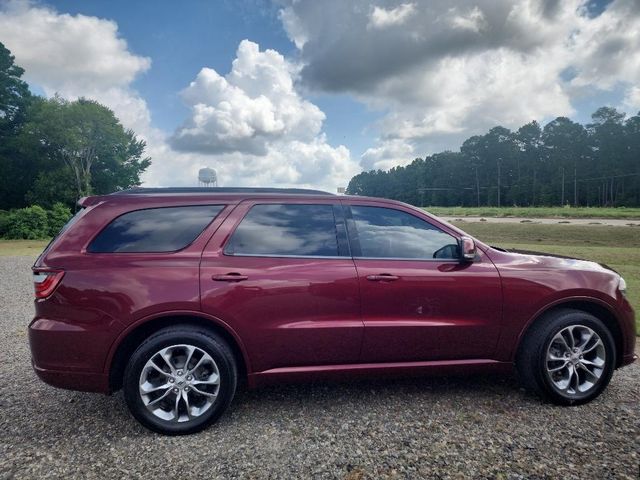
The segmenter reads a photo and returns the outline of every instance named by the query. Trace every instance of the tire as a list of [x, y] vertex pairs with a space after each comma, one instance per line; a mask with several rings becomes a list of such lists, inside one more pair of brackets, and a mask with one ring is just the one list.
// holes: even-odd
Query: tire
[[145, 427], [156, 432], [169, 435], [183, 435], [201, 431], [216, 421], [229, 406], [234, 396], [238, 379], [237, 366], [231, 349], [220, 337], [206, 329], [185, 325], [165, 328], [155, 333], [143, 342], [131, 356], [124, 373], [123, 386], [125, 400], [132, 415]]
[[548, 401], [560, 405], [577, 405], [586, 403], [598, 397], [609, 383], [616, 363], [616, 354], [614, 341], [610, 331], [601, 320], [586, 312], [572, 309], [559, 309], [548, 313], [538, 320], [528, 331], [519, 349], [516, 360], [517, 371], [521, 382], [526, 389]]

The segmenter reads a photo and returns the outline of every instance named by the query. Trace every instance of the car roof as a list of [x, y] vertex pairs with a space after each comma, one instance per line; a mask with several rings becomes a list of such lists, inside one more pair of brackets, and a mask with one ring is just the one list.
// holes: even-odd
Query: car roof
[[118, 203], [122, 202], [127, 203], [133, 201], [138, 202], [143, 199], [148, 201], [183, 200], [191, 199], [200, 201], [206, 198], [213, 198], [219, 200], [237, 202], [247, 199], [264, 198], [310, 199], [325, 200], [332, 198], [344, 200], [375, 201], [389, 203], [401, 203], [386, 199], [373, 197], [342, 195], [337, 195], [321, 190], [297, 188], [243, 187], [171, 187], [165, 188], [159, 187], [151, 188], [135, 188], [119, 191], [109, 194], [84, 197], [78, 201], [78, 206], [87, 207], [105, 201]]
[[320, 190], [297, 188], [282, 188], [260, 187], [161, 187], [143, 188], [139, 187], [115, 192], [109, 195], [147, 195], [151, 194], [166, 195], [205, 195], [228, 194], [232, 193], [249, 195], [258, 193], [262, 194], [266, 193], [271, 194], [320, 195], [334, 195], [331, 193]]
[[92, 206], [105, 201], [110, 204], [119, 203], [129, 203], [168, 202], [177, 201], [182, 202], [191, 200], [199, 202], [210, 198], [219, 201], [236, 203], [250, 199], [272, 199], [279, 198], [293, 200], [307, 199], [312, 200], [327, 200], [332, 198], [336, 200], [361, 201], [392, 204], [404, 204], [401, 202], [385, 198], [354, 195], [337, 195], [320, 190], [297, 188], [245, 187], [162, 187], [143, 188], [139, 187], [120, 191], [109, 194], [84, 197], [78, 201], [78, 205], [82, 207]]

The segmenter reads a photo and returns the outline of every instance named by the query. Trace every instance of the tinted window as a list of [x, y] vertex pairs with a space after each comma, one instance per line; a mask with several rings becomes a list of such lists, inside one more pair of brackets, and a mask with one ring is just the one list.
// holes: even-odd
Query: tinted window
[[413, 215], [398, 210], [379, 207], [352, 206], [351, 211], [361, 251], [358, 256], [380, 258], [404, 258], [427, 259], [438, 258], [449, 259], [458, 258], [458, 246], [455, 238]]
[[304, 256], [338, 256], [338, 250], [333, 209], [332, 205], [263, 204], [253, 206], [238, 226], [225, 249], [225, 253], [273, 256], [281, 255]]
[[93, 240], [88, 248], [89, 252], [97, 253], [112, 252], [167, 252], [179, 250], [187, 246], [196, 238], [221, 210], [223, 206], [204, 205], [200, 206], [169, 207], [133, 211], [125, 214], [115, 219]]

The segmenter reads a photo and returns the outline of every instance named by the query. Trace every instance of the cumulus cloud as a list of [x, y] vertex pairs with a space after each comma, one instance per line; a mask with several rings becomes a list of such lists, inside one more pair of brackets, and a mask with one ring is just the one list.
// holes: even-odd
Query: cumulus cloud
[[[360, 161], [363, 168], [404, 162], [398, 155], [403, 149], [425, 153], [443, 147], [456, 148], [466, 136], [484, 131], [498, 124], [514, 128], [533, 119], [541, 121], [553, 116], [574, 114], [572, 101], [599, 90], [622, 91], [627, 106], [638, 102], [637, 86], [640, 82], [640, 4], [635, 0], [614, 0], [598, 15], [589, 10], [586, 0], [459, 0], [452, 6], [449, 0], [437, 0], [409, 4], [392, 0], [377, 2], [373, 9], [368, 0], [314, 2], [310, 0], [284, 2], [284, 8], [289, 10], [286, 31], [306, 40], [298, 48], [304, 67], [299, 75], [307, 86], [318, 91], [350, 93], [374, 109], [387, 112], [378, 123], [379, 144], [367, 150]], [[372, 28], [376, 11], [379, 24], [386, 28]], [[574, 73], [569, 80], [565, 74], [569, 71]]]
[[483, 12], [476, 6], [464, 13], [459, 13], [457, 8], [452, 8], [449, 10], [450, 22], [453, 27], [465, 30], [469, 30], [477, 33], [481, 30], [486, 27], [486, 21]]
[[177, 150], [194, 154], [212, 155], [211, 160], [223, 173], [222, 177], [230, 175], [249, 185], [267, 184], [321, 186], [334, 190], [336, 186], [344, 185], [358, 169], [345, 146], [333, 147], [327, 143], [321, 127], [326, 116], [317, 106], [306, 100], [296, 90], [294, 82], [300, 68], [272, 49], [261, 51], [256, 43], [245, 40], [240, 43], [230, 71], [223, 76], [211, 68], [203, 68], [181, 95], [191, 109], [191, 114], [185, 123], [177, 129], [171, 139], [172, 146]]
[[0, 39], [15, 56], [17, 63], [25, 69], [24, 77], [29, 83], [39, 86], [49, 97], [57, 93], [72, 100], [81, 96], [95, 99], [107, 105], [115, 111], [123, 123], [130, 128], [142, 126], [145, 131], [149, 129], [150, 116], [145, 102], [130, 86], [134, 79], [151, 67], [151, 59], [130, 52], [126, 41], [119, 36], [117, 24], [111, 21], [89, 16], [61, 14], [51, 8], [26, 1], [13, 0], [3, 4], [0, 10]]
[[182, 93], [183, 98], [192, 109], [192, 115], [184, 125], [178, 129], [173, 138], [173, 145], [180, 150], [215, 154], [219, 153], [236, 152], [265, 156], [269, 151], [268, 146], [275, 141], [284, 139], [306, 141], [314, 139], [320, 132], [325, 116], [318, 107], [302, 98], [294, 89], [293, 78], [298, 69], [275, 50], [260, 51], [257, 44], [244, 39], [240, 44], [230, 72], [223, 77], [211, 68], [203, 68], [192, 83]]
[[381, 29], [402, 24], [416, 11], [416, 5], [413, 3], [404, 3], [394, 8], [386, 9], [378, 6], [374, 6], [369, 16], [369, 20], [368, 27], [376, 29]]
[[25, 78], [30, 81], [41, 83], [50, 91], [67, 92], [65, 91], [107, 89], [129, 85], [135, 77], [149, 68], [152, 62], [149, 58], [135, 55], [129, 52], [126, 41], [118, 36], [118, 29], [115, 22], [82, 15], [59, 14], [50, 8], [38, 6], [25, 2], [11, 1], [6, 3], [4, 9], [0, 13], [0, 31], [3, 39], [26, 70]]
[[394, 166], [403, 165], [407, 164], [414, 160], [414, 147], [401, 139], [393, 139], [380, 142], [379, 146], [368, 148], [362, 156], [361, 165], [364, 170], [379, 169], [388, 169]]
[[359, 169], [345, 146], [330, 146], [321, 130], [325, 115], [318, 107], [302, 98], [295, 89], [294, 80], [300, 68], [273, 50], [260, 51], [257, 44], [247, 41], [241, 42], [230, 72], [225, 77], [206, 67], [183, 92], [183, 98], [193, 111], [183, 126], [171, 135], [154, 127], [146, 102], [132, 86], [132, 82], [151, 67], [151, 59], [133, 53], [119, 33], [116, 22], [89, 16], [63, 14], [50, 7], [24, 0], [13, 0], [0, 5], [0, 39], [15, 55], [17, 63], [26, 69], [25, 78], [49, 95], [58, 94], [70, 99], [81, 97], [92, 98], [110, 107], [126, 127], [132, 129], [148, 143], [147, 153], [154, 162], [142, 178], [147, 186], [195, 185], [198, 170], [204, 166], [214, 167], [222, 184], [252, 186], [304, 186], [331, 189], [344, 185]]

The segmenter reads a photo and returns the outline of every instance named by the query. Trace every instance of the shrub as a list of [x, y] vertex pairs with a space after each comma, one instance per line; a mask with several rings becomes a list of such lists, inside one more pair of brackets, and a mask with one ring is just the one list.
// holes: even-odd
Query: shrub
[[53, 203], [52, 209], [47, 211], [48, 231], [48, 235], [52, 237], [57, 235], [65, 224], [66, 224], [71, 217], [72, 213], [70, 209], [66, 206], [59, 202]]
[[36, 205], [12, 211], [9, 213], [6, 227], [5, 238], [16, 239], [41, 239], [49, 237], [49, 231], [47, 213], [42, 207]]

